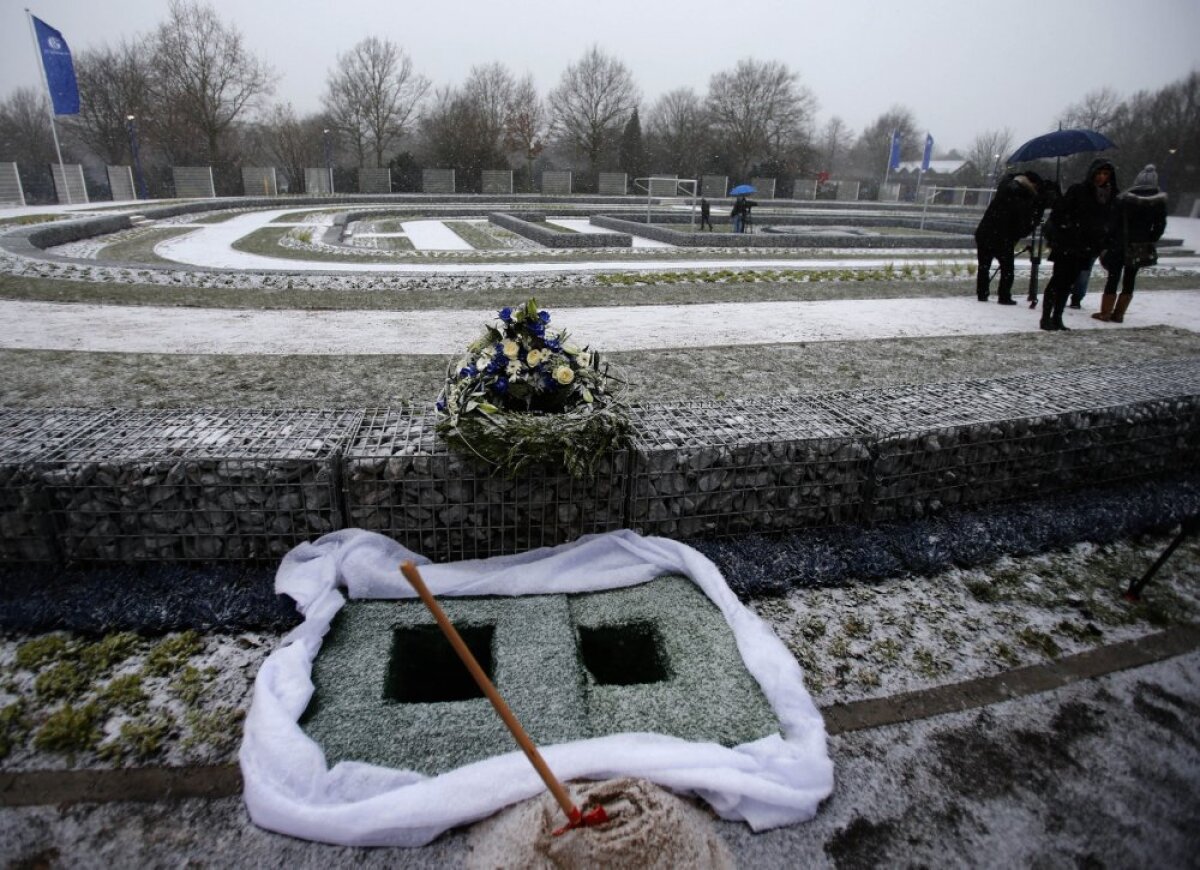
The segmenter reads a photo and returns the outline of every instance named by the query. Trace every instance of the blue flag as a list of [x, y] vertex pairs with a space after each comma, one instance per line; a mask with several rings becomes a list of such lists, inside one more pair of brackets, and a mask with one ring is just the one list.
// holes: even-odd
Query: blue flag
[[900, 163], [901, 134], [899, 130], [894, 130], [892, 136], [891, 147], [889, 161], [889, 168], [893, 170], [898, 168]]
[[55, 115], [71, 115], [79, 113], [79, 97], [76, 77], [69, 48], [61, 33], [36, 17], [32, 16], [38, 45]]
[[923, 172], [928, 172], [932, 155], [933, 145], [934, 140], [931, 135], [927, 133], [922, 161], [921, 170]]

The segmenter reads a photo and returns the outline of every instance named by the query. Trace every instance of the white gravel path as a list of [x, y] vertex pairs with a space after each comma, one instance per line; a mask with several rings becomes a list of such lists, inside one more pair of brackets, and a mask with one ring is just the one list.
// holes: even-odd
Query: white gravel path
[[419, 250], [458, 250], [471, 251], [475, 249], [469, 243], [439, 220], [420, 220], [416, 221], [405, 221], [400, 224], [415, 248]]
[[[591, 224], [589, 220], [562, 218], [547, 218], [546, 222], [569, 229], [579, 233], [598, 234], [613, 232], [611, 230]], [[674, 248], [677, 247], [668, 243], [634, 235], [632, 239], [632, 248]]]
[[[21, 327], [0, 332], [0, 347], [115, 352], [243, 354], [448, 354], [460, 351], [496, 313], [490, 310], [386, 311], [258, 311], [0, 301], [0, 321]], [[1037, 330], [1038, 313], [1022, 305], [1005, 307], [964, 297], [644, 306], [555, 309], [555, 323], [595, 347], [610, 351], [711, 346], [998, 334]], [[1126, 321], [1127, 326], [1169, 325], [1200, 332], [1200, 290], [1142, 292], [1137, 295]], [[1121, 329], [1089, 318], [1091, 307], [1067, 313], [1071, 329]], [[1098, 304], [1090, 293], [1084, 303]]]

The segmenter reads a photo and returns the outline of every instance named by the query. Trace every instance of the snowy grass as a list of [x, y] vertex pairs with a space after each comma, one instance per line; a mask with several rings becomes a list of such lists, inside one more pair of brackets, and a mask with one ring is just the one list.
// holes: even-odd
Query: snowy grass
[[126, 230], [109, 237], [113, 240], [96, 251], [97, 261], [157, 264], [167, 264], [171, 262], [157, 255], [154, 251], [154, 247], [161, 242], [192, 232], [191, 228], [181, 227], [154, 227]]
[[[744, 346], [611, 353], [604, 355], [629, 384], [627, 395], [631, 401], [699, 400], [816, 393], [841, 389], [994, 377], [1092, 365], [1114, 360], [1147, 361], [1200, 354], [1200, 336], [1184, 330], [1158, 327], [1114, 331], [1074, 330], [1049, 343], [1036, 331], [1007, 335]], [[348, 355], [344, 356], [137, 354], [56, 351], [0, 350], [0, 403], [17, 406], [144, 407], [374, 407], [412, 403], [422, 407], [430, 405], [442, 385], [447, 358], [441, 355]]]

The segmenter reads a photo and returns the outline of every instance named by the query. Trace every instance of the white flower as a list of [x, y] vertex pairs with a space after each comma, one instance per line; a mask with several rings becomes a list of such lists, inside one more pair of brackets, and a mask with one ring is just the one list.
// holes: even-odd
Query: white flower
[[573, 370], [569, 366], [561, 365], [555, 369], [553, 374], [554, 378], [559, 384], [566, 385], [572, 383], [575, 377]]
[[592, 365], [592, 355], [590, 351], [584, 350], [576, 354], [575, 357], [579, 365], [584, 368], [590, 368]]
[[519, 360], [513, 360], [507, 365], [506, 373], [509, 378], [515, 378], [520, 374], [522, 366]]
[[536, 366], [542, 360], [543, 352], [537, 349], [531, 349], [527, 355], [527, 363], [531, 368]]
[[510, 339], [504, 341], [502, 347], [504, 355], [511, 359], [515, 359], [519, 353], [519, 345], [517, 342]]

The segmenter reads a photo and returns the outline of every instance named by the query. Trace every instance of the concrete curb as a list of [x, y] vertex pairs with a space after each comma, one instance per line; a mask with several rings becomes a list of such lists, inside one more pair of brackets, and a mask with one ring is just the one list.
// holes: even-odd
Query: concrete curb
[[[1165, 660], [1200, 648], [1200, 626], [1184, 625], [1133, 640], [1080, 653], [1043, 664], [1029, 666], [988, 677], [888, 697], [835, 705], [821, 709], [829, 735], [876, 728], [968, 710], [1057, 689], [1073, 683]], [[0, 772], [0, 807], [168, 800], [191, 798], [213, 799], [236, 796], [242, 792], [242, 779], [237, 764], [170, 768], [155, 767], [94, 770]]]

